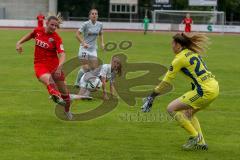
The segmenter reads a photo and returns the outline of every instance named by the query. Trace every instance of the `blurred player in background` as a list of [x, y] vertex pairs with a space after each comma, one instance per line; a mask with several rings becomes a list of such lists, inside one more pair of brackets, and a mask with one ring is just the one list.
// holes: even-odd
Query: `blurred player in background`
[[147, 33], [150, 20], [148, 19], [147, 14], [143, 20], [144, 30], [144, 35]]
[[38, 26], [36, 27], [43, 27], [44, 22], [45, 18], [45, 17], [40, 11], [36, 18], [37, 20]]
[[173, 61], [171, 66], [160, 84], [156, 87], [151, 95], [147, 97], [143, 106], [142, 107], [142, 112], [149, 112], [151, 108], [153, 101], [155, 97], [161, 94], [164, 89], [176, 76], [177, 72], [182, 72], [191, 82], [192, 86], [192, 90], [187, 92], [180, 97], [174, 100], [168, 105], [167, 110], [170, 115], [190, 134], [190, 138], [189, 138], [187, 143], [183, 145], [183, 149], [189, 150], [198, 149], [203, 149], [207, 151], [208, 147], [203, 137], [203, 136], [199, 122], [195, 114], [199, 111], [205, 108], [213, 102], [217, 97], [219, 93], [219, 87], [218, 83], [215, 79], [214, 75], [208, 70], [204, 62], [201, 57], [200, 53], [205, 53], [205, 49], [208, 43], [208, 39], [205, 35], [201, 34], [196, 34], [178, 33], [173, 36], [172, 47], [175, 57]]
[[83, 74], [98, 67], [97, 50], [97, 43], [96, 41], [98, 36], [99, 36], [102, 49], [104, 49], [103, 29], [103, 26], [101, 22], [97, 21], [98, 17], [98, 11], [95, 9], [91, 9], [89, 13], [89, 20], [83, 23], [82, 25], [76, 33], [76, 37], [79, 42], [80, 42], [80, 46], [78, 55], [80, 60], [83, 64], [83, 65], [79, 71], [77, 77], [75, 81], [75, 86], [79, 88], [79, 83], [81, 78]]
[[30, 33], [24, 36], [17, 42], [16, 46], [16, 50], [21, 54], [23, 51], [22, 44], [29, 40], [34, 39], [35, 43], [34, 64], [35, 73], [37, 78], [41, 82], [46, 86], [49, 93], [53, 101], [65, 107], [65, 113], [68, 119], [72, 119], [72, 115], [70, 111], [70, 99], [68, 90], [65, 84], [65, 79], [64, 74], [62, 70], [62, 66], [65, 60], [65, 54], [62, 42], [62, 40], [59, 35], [55, 32], [58, 27], [62, 21], [60, 15], [56, 16], [49, 16], [47, 19], [45, 28], [41, 27], [37, 27]]
[[183, 19], [182, 24], [185, 24], [185, 32], [191, 32], [191, 24], [193, 24], [193, 22], [192, 18], [191, 18], [189, 13], [187, 13], [185, 18]]
[[109, 98], [107, 95], [106, 84], [109, 80], [110, 84], [110, 93], [113, 97], [114, 91], [115, 90], [114, 87], [115, 77], [117, 76], [121, 76], [122, 70], [122, 66], [121, 61], [118, 57], [114, 56], [113, 56], [110, 64], [104, 64], [100, 66], [99, 65], [98, 72], [97, 72], [93, 74], [92, 72], [86, 72], [82, 77], [79, 83], [80, 85], [80, 90], [78, 94], [79, 95], [71, 95], [71, 99], [81, 99], [85, 98], [90, 99], [93, 97], [89, 97], [90, 92], [86, 87], [87, 82], [89, 78], [96, 77], [100, 78], [100, 79], [102, 83], [103, 98], [104, 100], [108, 100]]

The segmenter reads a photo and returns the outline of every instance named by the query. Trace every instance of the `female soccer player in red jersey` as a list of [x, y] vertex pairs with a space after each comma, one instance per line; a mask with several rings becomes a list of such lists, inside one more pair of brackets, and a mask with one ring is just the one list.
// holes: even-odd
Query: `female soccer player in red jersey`
[[31, 39], [35, 40], [34, 66], [35, 73], [39, 81], [43, 83], [47, 88], [50, 95], [53, 101], [65, 107], [65, 113], [68, 119], [72, 119], [72, 115], [70, 111], [69, 112], [70, 106], [70, 99], [68, 90], [65, 84], [65, 79], [64, 75], [62, 71], [62, 66], [65, 60], [65, 54], [61, 38], [55, 31], [59, 26], [61, 22], [61, 18], [58, 14], [58, 16], [49, 16], [47, 19], [45, 28], [41, 27], [37, 27], [30, 33], [24, 36], [17, 42], [16, 46], [16, 50], [21, 54], [23, 50], [22, 44]]
[[41, 12], [37, 15], [36, 20], [37, 18], [38, 27], [43, 27], [43, 25], [45, 17]]
[[191, 25], [193, 22], [191, 17], [190, 19], [190, 14], [188, 14], [190, 13], [186, 14], [186, 16], [183, 20], [182, 23], [185, 24], [185, 32], [191, 32]]

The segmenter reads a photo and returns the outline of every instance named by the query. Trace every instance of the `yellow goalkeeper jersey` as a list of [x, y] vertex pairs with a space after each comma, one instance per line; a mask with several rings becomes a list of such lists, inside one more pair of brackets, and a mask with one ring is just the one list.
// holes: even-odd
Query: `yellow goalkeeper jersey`
[[[194, 86], [200, 96], [203, 96], [204, 90], [211, 90], [211, 88], [207, 83], [211, 80], [215, 80], [215, 78], [210, 71], [208, 71], [207, 67], [199, 54], [195, 53], [189, 49], [185, 49], [176, 55], [170, 67], [163, 80], [164, 81], [170, 83], [176, 76], [177, 72], [182, 72], [190, 81]], [[160, 93], [163, 86], [161, 82], [155, 89], [156, 92]]]

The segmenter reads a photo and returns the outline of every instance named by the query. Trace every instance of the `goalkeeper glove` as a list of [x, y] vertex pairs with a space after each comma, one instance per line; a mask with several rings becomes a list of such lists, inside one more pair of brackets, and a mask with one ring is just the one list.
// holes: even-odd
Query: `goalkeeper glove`
[[154, 92], [153, 93], [144, 99], [143, 102], [144, 103], [142, 107], [141, 106], [142, 112], [150, 112], [151, 108], [153, 104], [153, 102], [156, 96], [160, 94]]

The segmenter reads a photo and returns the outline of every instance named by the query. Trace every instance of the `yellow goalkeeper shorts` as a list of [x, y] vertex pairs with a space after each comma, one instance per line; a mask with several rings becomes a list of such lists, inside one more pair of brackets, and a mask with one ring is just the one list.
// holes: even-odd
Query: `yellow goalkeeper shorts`
[[211, 104], [217, 97], [219, 93], [219, 87], [218, 82], [214, 79], [211, 80], [201, 85], [202, 92], [202, 96], [201, 93], [200, 95], [198, 89], [200, 88], [195, 87], [195, 89], [191, 91], [187, 92], [180, 97], [179, 96], [179, 100], [183, 103], [188, 105], [194, 108], [195, 109], [201, 109], [205, 108]]

